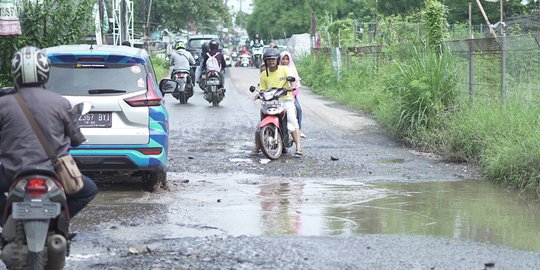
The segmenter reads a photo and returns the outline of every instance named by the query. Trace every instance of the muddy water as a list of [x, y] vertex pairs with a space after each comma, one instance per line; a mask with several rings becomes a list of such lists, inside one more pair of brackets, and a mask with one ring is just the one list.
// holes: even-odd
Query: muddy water
[[[343, 180], [331, 179], [311, 179], [299, 178], [287, 179], [239, 173], [229, 174], [178, 174], [170, 173], [171, 190], [157, 194], [115, 188], [102, 190], [99, 196], [73, 226], [80, 234], [79, 238], [101, 243], [105, 238], [120, 241], [163, 239], [211, 235], [299, 235], [303, 236], [322, 235], [404, 234], [438, 236], [501, 245], [529, 251], [540, 251], [540, 203], [495, 185], [479, 181], [468, 181], [413, 184], [392, 184], [376, 185], [363, 183], [354, 179]], [[75, 248], [74, 253], [90, 251], [81, 241]]]

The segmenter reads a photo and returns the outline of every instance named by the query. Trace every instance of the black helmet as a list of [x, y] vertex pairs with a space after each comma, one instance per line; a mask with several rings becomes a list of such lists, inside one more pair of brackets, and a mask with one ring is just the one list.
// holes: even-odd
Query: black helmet
[[217, 40], [213, 39], [212, 39], [209, 44], [209, 46], [210, 50], [214, 50], [219, 49], [219, 42]]
[[50, 66], [49, 60], [44, 52], [39, 48], [31, 46], [27, 46], [16, 52], [11, 62], [11, 72], [15, 85], [19, 86], [27, 84], [43, 84], [47, 82], [49, 78]]
[[208, 44], [209, 43], [205, 42], [201, 45], [202, 53], [204, 54], [208, 52], [209, 52], [210, 49]]
[[266, 63], [266, 60], [271, 59], [276, 59], [279, 63], [280, 53], [277, 49], [273, 48], [270, 48], [264, 53], [263, 58]]

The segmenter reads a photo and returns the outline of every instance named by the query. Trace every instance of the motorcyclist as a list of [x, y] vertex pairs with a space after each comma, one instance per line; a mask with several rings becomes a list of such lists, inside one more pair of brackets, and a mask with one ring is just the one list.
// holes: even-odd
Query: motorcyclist
[[[195, 65], [195, 60], [192, 54], [185, 49], [185, 43], [181, 41], [176, 44], [176, 50], [171, 56], [170, 64], [171, 66], [171, 78], [172, 78], [174, 70], [186, 70], [190, 71], [190, 75], [191, 78], [193, 78], [195, 74], [191, 74], [192, 73], [190, 67], [191, 65]], [[189, 85], [193, 84], [191, 83], [193, 82], [189, 81]]]
[[253, 38], [250, 43], [250, 47], [253, 47], [255, 44], [257, 47], [259, 43], [261, 45], [259, 46], [264, 46], [264, 43], [262, 39], [261, 39], [259, 34], [257, 33], [256, 32]]
[[[290, 89], [286, 95], [280, 98], [280, 99], [287, 110], [287, 126], [292, 132], [293, 137], [296, 147], [295, 157], [300, 157], [303, 155], [299, 127], [296, 115], [296, 111], [294, 103], [294, 98], [292, 93], [292, 89], [295, 85], [295, 83], [292, 84], [285, 80], [286, 78], [293, 75], [287, 66], [283, 66], [279, 65], [280, 51], [274, 48], [270, 48], [264, 53], [263, 58], [265, 70], [261, 72], [259, 85], [260, 91], [264, 92], [266, 90], [274, 87], [279, 88], [285, 87]], [[257, 155], [260, 149], [257, 138], [257, 134], [255, 134], [255, 147], [251, 153], [251, 155]]]
[[209, 46], [207, 42], [204, 42], [201, 46], [201, 50], [202, 50], [201, 54], [199, 58], [200, 60], [199, 64], [196, 68], [195, 74], [196, 78], [196, 82], [199, 83], [200, 81], [201, 76], [203, 72], [203, 65], [204, 61], [201, 60], [205, 57], [203, 56], [210, 51], [210, 50]]
[[218, 61], [220, 65], [221, 69], [220, 70], [220, 80], [221, 84], [220, 87], [223, 87], [224, 83], [224, 75], [226, 64], [225, 59], [219, 48], [219, 43], [218, 41], [214, 39], [209, 42], [209, 47], [210, 51], [208, 53], [204, 54], [202, 70], [206, 70], [207, 60], [211, 57], [209, 56], [214, 56]]
[[[43, 85], [48, 81], [50, 69], [50, 63], [45, 53], [38, 48], [29, 46], [19, 50], [12, 59], [11, 72], [15, 87], [8, 91], [1, 91], [0, 96], [0, 164], [0, 211], [5, 210], [6, 198], [4, 192], [7, 192], [16, 173], [27, 167], [40, 167], [53, 170], [51, 161], [12, 93], [18, 91], [22, 96], [43, 132], [49, 144], [58, 157], [67, 156], [70, 146], [75, 147], [84, 142], [85, 138], [74, 121], [74, 117], [71, 111], [71, 104], [67, 99], [51, 91], [44, 89]], [[98, 191], [96, 185], [90, 178], [83, 176], [84, 187], [78, 192], [70, 195], [66, 195], [71, 217], [75, 216], [80, 211], [95, 197]]]

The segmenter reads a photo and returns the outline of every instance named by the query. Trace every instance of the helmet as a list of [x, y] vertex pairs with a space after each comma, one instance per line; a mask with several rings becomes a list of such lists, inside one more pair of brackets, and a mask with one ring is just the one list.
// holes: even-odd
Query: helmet
[[209, 46], [210, 50], [220, 49], [219, 48], [219, 42], [216, 40], [214, 39], [210, 41]]
[[177, 43], [176, 46], [176, 50], [183, 49], [185, 49], [185, 43], [181, 41]]
[[208, 43], [204, 42], [201, 46], [201, 48], [204, 55], [206, 53], [209, 52], [210, 49]]
[[263, 58], [263, 59], [266, 63], [266, 60], [271, 59], [276, 59], [279, 63], [280, 53], [277, 49], [273, 48], [270, 48], [264, 53]]
[[47, 82], [49, 78], [50, 66], [49, 60], [44, 52], [39, 48], [31, 46], [27, 46], [16, 52], [12, 60], [11, 71], [15, 86], [18, 86], [28, 84], [43, 84]]

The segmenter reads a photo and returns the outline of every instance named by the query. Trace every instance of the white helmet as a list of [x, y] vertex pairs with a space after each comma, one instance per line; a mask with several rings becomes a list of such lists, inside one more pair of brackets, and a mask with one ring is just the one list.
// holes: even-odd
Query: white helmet
[[16, 52], [12, 60], [11, 71], [14, 83], [17, 86], [28, 84], [43, 84], [47, 82], [49, 78], [50, 66], [50, 62], [45, 53], [41, 49], [31, 46], [27, 46]]

